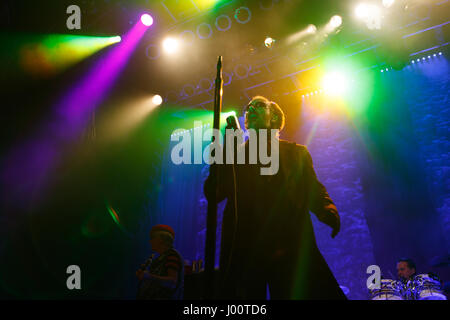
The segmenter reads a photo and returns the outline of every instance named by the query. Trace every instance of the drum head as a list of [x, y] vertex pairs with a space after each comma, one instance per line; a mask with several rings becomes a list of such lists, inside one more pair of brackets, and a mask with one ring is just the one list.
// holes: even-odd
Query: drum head
[[380, 289], [369, 289], [370, 297], [371, 295], [371, 300], [403, 300], [403, 298], [401, 292], [401, 285], [402, 284], [397, 281], [389, 279], [381, 279]]
[[419, 274], [414, 278], [415, 288], [417, 292], [417, 300], [447, 300], [446, 296], [443, 293], [441, 289], [441, 284], [438, 278], [434, 276], [427, 274]]

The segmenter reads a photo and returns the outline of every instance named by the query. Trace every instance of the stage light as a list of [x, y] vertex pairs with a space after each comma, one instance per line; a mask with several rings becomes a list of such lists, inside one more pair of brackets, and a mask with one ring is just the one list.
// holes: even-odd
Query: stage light
[[275, 40], [273, 38], [269, 37], [267, 37], [264, 42], [265, 46], [268, 48], [272, 48], [272, 47], [274, 44]]
[[54, 75], [110, 45], [120, 42], [121, 36], [100, 37], [75, 35], [51, 34], [49, 35], [42, 35], [30, 36], [30, 40], [24, 37], [27, 42], [21, 47], [18, 58], [21, 66], [25, 71], [38, 76], [47, 76]]
[[110, 38], [110, 42], [111, 44], [121, 42], [121, 36], [115, 36]]
[[163, 40], [163, 48], [166, 53], [171, 54], [175, 53], [178, 50], [179, 46], [179, 42], [177, 39], [171, 38], [170, 37]]
[[383, 0], [382, 3], [385, 8], [388, 8], [392, 6], [395, 1], [396, 0]]
[[334, 29], [339, 27], [342, 23], [342, 17], [338, 15], [333, 16], [330, 20], [330, 26]]
[[146, 13], [141, 16], [141, 22], [146, 26], [151, 26], [153, 23], [153, 18], [148, 14]]
[[374, 4], [370, 4], [362, 3], [356, 6], [355, 10], [355, 14], [357, 18], [363, 21], [370, 30], [375, 29], [380, 29], [381, 27], [382, 13], [381, 8]]
[[362, 19], [366, 18], [369, 14], [370, 10], [370, 6], [364, 3], [360, 3], [362, 4], [358, 4], [355, 9], [355, 14], [357, 18]]
[[157, 106], [161, 104], [163, 101], [162, 97], [159, 95], [155, 95], [152, 99], [152, 103]]
[[439, 55], [442, 55], [442, 52], [439, 52]]
[[348, 88], [348, 81], [349, 83], [347, 76], [343, 73], [339, 71], [332, 71], [334, 72], [327, 73], [324, 77], [322, 81], [322, 84], [323, 88], [327, 94], [335, 96], [343, 94], [345, 94]]
[[313, 34], [317, 31], [317, 27], [315, 25], [311, 24], [307, 27], [307, 32], [311, 34]]

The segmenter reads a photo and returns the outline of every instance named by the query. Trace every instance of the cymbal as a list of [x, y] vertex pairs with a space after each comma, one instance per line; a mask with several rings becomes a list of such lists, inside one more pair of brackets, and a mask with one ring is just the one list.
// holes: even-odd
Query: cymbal
[[431, 266], [434, 267], [446, 267], [450, 266], [450, 254], [446, 254], [448, 255], [437, 256], [432, 259], [430, 263]]

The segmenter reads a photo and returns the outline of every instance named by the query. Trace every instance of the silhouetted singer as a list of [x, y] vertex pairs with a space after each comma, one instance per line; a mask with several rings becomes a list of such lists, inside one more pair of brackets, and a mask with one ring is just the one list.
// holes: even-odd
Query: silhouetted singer
[[[317, 179], [310, 154], [305, 146], [279, 139], [279, 171], [273, 175], [261, 175], [260, 164], [248, 164], [248, 153], [245, 164], [235, 164], [236, 195], [235, 199], [232, 164], [218, 165], [218, 178], [217, 201], [228, 198], [223, 217], [220, 259], [221, 285], [218, 298], [229, 299], [266, 299], [266, 287], [268, 283], [271, 299], [347, 299], [317, 247], [309, 211], [313, 212], [319, 220], [332, 228], [332, 238], [336, 236], [340, 229], [340, 219], [337, 209], [323, 185]], [[285, 115], [278, 105], [261, 96], [255, 96], [245, 108], [245, 128], [250, 129], [284, 129]], [[208, 178], [205, 182], [204, 191], [207, 198], [212, 194]], [[249, 149], [248, 140], [244, 145], [247, 153]], [[238, 204], [235, 212], [234, 199]]]

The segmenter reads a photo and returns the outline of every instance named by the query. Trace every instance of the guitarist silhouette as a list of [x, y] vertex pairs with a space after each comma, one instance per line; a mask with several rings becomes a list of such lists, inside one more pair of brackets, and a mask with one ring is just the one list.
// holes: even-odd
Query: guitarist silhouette
[[173, 248], [173, 242], [175, 233], [171, 227], [166, 225], [155, 225], [150, 232], [150, 242], [153, 250], [158, 255], [155, 260], [155, 253], [146, 261], [136, 273], [139, 280], [139, 287], [137, 295], [137, 300], [178, 300], [183, 298], [184, 282], [184, 276], [183, 259], [179, 252]]

